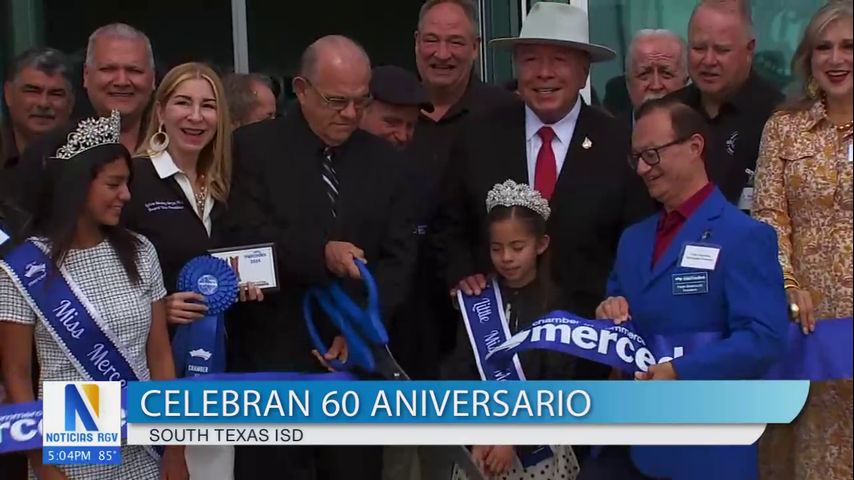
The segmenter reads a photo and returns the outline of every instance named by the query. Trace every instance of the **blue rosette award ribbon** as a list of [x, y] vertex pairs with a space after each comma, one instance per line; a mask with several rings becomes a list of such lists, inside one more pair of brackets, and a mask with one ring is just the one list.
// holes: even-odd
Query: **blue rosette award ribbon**
[[181, 270], [178, 277], [178, 291], [198, 293], [203, 296], [208, 309], [204, 317], [186, 325], [182, 325], [177, 328], [172, 344], [177, 376], [193, 376], [203, 374], [224, 372], [225, 368], [225, 336], [224, 313], [238, 298], [239, 280], [232, 268], [223, 260], [207, 255], [192, 258]]

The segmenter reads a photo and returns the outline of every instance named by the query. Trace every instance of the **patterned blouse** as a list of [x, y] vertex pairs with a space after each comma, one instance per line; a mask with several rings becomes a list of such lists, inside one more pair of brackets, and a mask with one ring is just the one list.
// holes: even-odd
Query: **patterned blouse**
[[[119, 340], [126, 345], [130, 354], [138, 362], [135, 366], [147, 381], [149, 377], [146, 349], [151, 323], [151, 304], [166, 296], [156, 251], [151, 243], [139, 235], [140, 242], [137, 263], [141, 281], [138, 285], [132, 284], [111, 244], [106, 240], [91, 248], [69, 251], [63, 263], [65, 270], [92, 304], [97, 308], [103, 319]], [[41, 321], [37, 321], [36, 316], [9, 276], [0, 267], [0, 321], [34, 325], [34, 334], [42, 381], [82, 381], [86, 380], [76, 369]], [[122, 450], [122, 465], [85, 465], [60, 467], [70, 479], [106, 478], [125, 479], [159, 479], [159, 464], [140, 446], [124, 446]], [[39, 246], [46, 250], [44, 241], [32, 239]], [[43, 394], [39, 384], [39, 398]]]
[[763, 134], [757, 166], [753, 212], [755, 217], [773, 226], [778, 233], [781, 265], [785, 273], [793, 275], [811, 295], [815, 305], [817, 318], [847, 317], [852, 315], [852, 203], [852, 131], [839, 132], [827, 117], [823, 103], [817, 101], [810, 110], [795, 112], [777, 112], [768, 120]]

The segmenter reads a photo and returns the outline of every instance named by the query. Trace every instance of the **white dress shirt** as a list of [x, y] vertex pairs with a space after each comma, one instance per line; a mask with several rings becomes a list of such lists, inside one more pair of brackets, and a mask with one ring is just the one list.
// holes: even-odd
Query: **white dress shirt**
[[[190, 181], [187, 175], [182, 172], [175, 163], [168, 151], [164, 151], [151, 157], [151, 160], [158, 175], [162, 180], [174, 175], [176, 181], [185, 195], [193, 211], [196, 212], [197, 206], [194, 192]], [[212, 225], [210, 214], [213, 207], [213, 200], [209, 192], [206, 195], [204, 210], [201, 216], [204, 226], [210, 237]]]
[[555, 155], [557, 176], [560, 175], [577, 122], [581, 106], [581, 99], [579, 95], [574, 106], [566, 116], [554, 124], [544, 124], [534, 112], [526, 104], [525, 109], [525, 125], [527, 153], [527, 169], [529, 185], [534, 185], [537, 156], [542, 145], [542, 140], [537, 132], [544, 126], [550, 126], [555, 133], [552, 143], [552, 148]]
[[[234, 454], [234, 446], [224, 445], [192, 445], [185, 448], [185, 461], [191, 478], [199, 478], [221, 480], [233, 480]], [[163, 179], [173, 176], [185, 195], [193, 212], [197, 212], [197, 207], [195, 197], [190, 180], [178, 167], [169, 153], [164, 151], [151, 157], [153, 165], [159, 177]], [[213, 199], [207, 191], [204, 211], [201, 217], [209, 237], [211, 233], [212, 223], [210, 215], [213, 207]]]

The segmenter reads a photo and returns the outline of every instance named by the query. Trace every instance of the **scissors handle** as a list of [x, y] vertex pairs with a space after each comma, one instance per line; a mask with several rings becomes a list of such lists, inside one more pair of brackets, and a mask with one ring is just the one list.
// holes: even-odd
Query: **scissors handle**
[[329, 292], [336, 307], [340, 309], [345, 317], [353, 322], [362, 336], [375, 346], [379, 347], [388, 344], [389, 338], [380, 315], [378, 291], [377, 286], [369, 270], [363, 261], [356, 259], [355, 263], [360, 273], [367, 292], [367, 307], [363, 309], [351, 299], [338, 282], [333, 284], [329, 288]]
[[309, 334], [316, 350], [324, 355], [329, 349], [325, 346], [314, 323], [312, 305], [315, 301], [348, 343], [348, 359], [344, 363], [336, 359], [327, 362], [336, 370], [348, 370], [358, 366], [367, 371], [376, 371], [377, 365], [372, 351], [374, 347], [388, 344], [388, 335], [381, 320], [379, 311], [378, 291], [374, 280], [363, 261], [355, 260], [356, 264], [359, 269], [367, 290], [368, 302], [367, 308], [363, 310], [349, 297], [338, 282], [332, 284], [327, 289], [309, 288], [303, 300], [303, 312]]

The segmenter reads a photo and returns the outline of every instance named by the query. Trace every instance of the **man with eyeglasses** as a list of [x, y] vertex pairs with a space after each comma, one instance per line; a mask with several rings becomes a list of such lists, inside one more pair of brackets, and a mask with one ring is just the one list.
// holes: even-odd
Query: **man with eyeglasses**
[[[681, 355], [671, 361], [651, 366], [647, 372], [635, 374], [637, 380], [728, 380], [760, 378], [771, 364], [783, 356], [786, 346], [787, 306], [774, 229], [751, 218], [729, 202], [707, 176], [705, 166], [707, 127], [699, 113], [674, 98], [649, 100], [638, 109], [629, 163], [645, 183], [651, 196], [661, 204], [662, 211], [628, 228], [620, 239], [615, 266], [608, 281], [607, 298], [596, 308], [596, 317], [619, 323], [629, 321], [645, 336], [677, 336], [686, 343]], [[647, 478], [633, 466], [627, 447], [608, 447], [584, 466], [579, 480], [616, 479], [630, 480]], [[736, 477], [744, 472], [720, 472], [714, 476], [721, 478]], [[693, 339], [685, 340], [690, 334], [703, 334], [704, 341]], [[712, 448], [707, 453], [712, 456], [723, 451]], [[720, 469], [733, 463], [720, 461]]]
[[[400, 153], [386, 141], [358, 129], [359, 121], [372, 99], [368, 91], [371, 74], [370, 60], [362, 47], [344, 36], [332, 35], [321, 38], [306, 49], [302, 57], [299, 76], [292, 80], [298, 103], [283, 117], [242, 127], [234, 135], [235, 163], [225, 237], [231, 244], [275, 243], [281, 291], [265, 296], [265, 301], [236, 306], [229, 332], [230, 365], [234, 371], [326, 371], [328, 359], [346, 359], [347, 347], [344, 337], [328, 335], [332, 346], [324, 356], [314, 352], [302, 313], [302, 300], [308, 287], [325, 285], [337, 278], [360, 280], [356, 260], [366, 261], [378, 285], [383, 318], [390, 319], [402, 301], [414, 252], [414, 239], [406, 201]], [[235, 479], [263, 478], [276, 471], [279, 477], [298, 480], [375, 479], [381, 477], [382, 447], [247, 447], [236, 448]]]

